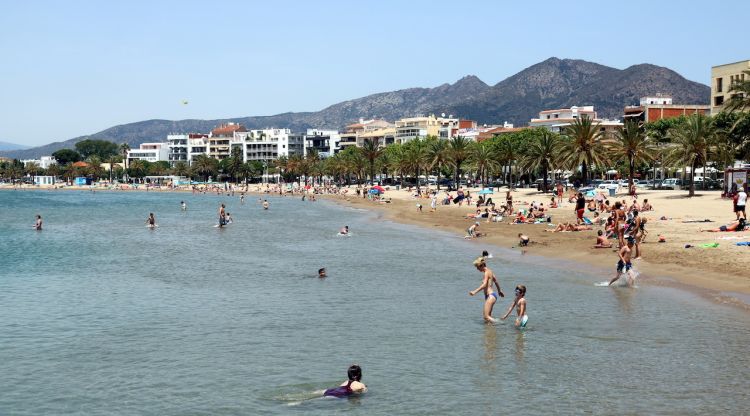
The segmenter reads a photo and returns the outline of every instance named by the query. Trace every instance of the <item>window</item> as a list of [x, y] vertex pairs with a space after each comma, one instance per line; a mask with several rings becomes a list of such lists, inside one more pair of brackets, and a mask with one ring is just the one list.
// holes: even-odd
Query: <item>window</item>
[[550, 115], [547, 115], [547, 119], [550, 119]]
[[720, 77], [716, 79], [716, 91], [718, 92], [722, 92], [723, 88], [723, 78], [720, 78]]
[[718, 96], [714, 97], [714, 106], [722, 106], [724, 102], [724, 96]]
[[554, 117], [555, 119], [559, 118], [559, 114], [555, 114]]

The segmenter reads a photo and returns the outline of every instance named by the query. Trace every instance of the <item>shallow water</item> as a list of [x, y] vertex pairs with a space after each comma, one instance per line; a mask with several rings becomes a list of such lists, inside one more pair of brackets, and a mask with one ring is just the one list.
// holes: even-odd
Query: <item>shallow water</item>
[[[573, 263], [568, 270], [520, 257], [517, 252], [497, 249], [490, 263], [508, 294], [517, 282], [528, 286], [529, 328], [519, 332], [508, 321], [490, 327], [481, 321], [482, 298], [467, 295], [482, 282], [471, 261], [484, 247], [449, 234], [381, 221], [373, 214], [320, 201], [312, 203], [293, 198], [269, 198], [271, 209], [264, 212], [252, 195], [242, 207], [237, 197], [147, 193], [0, 191], [0, 239], [3, 249], [0, 271], [0, 415], [68, 414], [211, 415], [283, 414], [506, 414], [516, 410], [528, 414], [741, 414], [750, 408], [750, 354], [750, 316], [675, 289], [642, 285], [638, 289], [595, 287], [610, 276]], [[360, 363], [369, 392], [359, 399], [319, 399], [320, 391], [343, 381], [349, 364]], [[236, 223], [222, 230], [213, 227], [219, 202], [225, 202]], [[159, 228], [153, 231], [144, 227], [148, 212], [155, 212]], [[44, 216], [45, 231], [30, 230], [37, 212]], [[342, 225], [350, 225], [353, 237], [335, 236]], [[497, 317], [510, 305], [507, 297], [494, 310]], [[318, 267], [328, 268], [328, 279], [315, 278]], [[180, 212], [180, 199], [188, 202], [188, 212]]]

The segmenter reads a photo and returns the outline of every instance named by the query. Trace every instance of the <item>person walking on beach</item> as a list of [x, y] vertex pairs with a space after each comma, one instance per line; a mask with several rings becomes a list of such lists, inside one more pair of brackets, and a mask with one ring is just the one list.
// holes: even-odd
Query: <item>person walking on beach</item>
[[36, 215], [36, 219], [35, 224], [33, 227], [34, 229], [38, 231], [42, 230], [42, 223], [43, 223], [41, 215]]
[[736, 216], [737, 221], [741, 218], [747, 219], [746, 214], [746, 208], [747, 194], [744, 189], [744, 187], [739, 187], [738, 191], [735, 196], [735, 204], [734, 209]]
[[516, 311], [517, 317], [515, 321], [515, 327], [520, 328], [526, 327], [528, 317], [526, 314], [526, 301], [525, 297], [526, 291], [526, 287], [523, 285], [518, 285], [515, 289], [515, 295], [516, 297], [504, 316], [500, 319], [504, 320], [508, 317], [514, 308], [516, 306]]
[[609, 283], [609, 287], [622, 276], [623, 272], [627, 275], [627, 282], [628, 286], [633, 286], [634, 279], [631, 260], [632, 250], [634, 243], [634, 238], [630, 236], [627, 240], [627, 244], [622, 247], [618, 252], [618, 259], [616, 275]]
[[[481, 285], [476, 289], [469, 292], [470, 296], [473, 296], [483, 290], [485, 297], [485, 301], [483, 311], [483, 318], [486, 323], [493, 323], [498, 321], [491, 316], [494, 305], [498, 299], [498, 295], [504, 298], [504, 294], [501, 289], [494, 273], [486, 265], [485, 257], [478, 257], [473, 263], [477, 270], [483, 274], [483, 280]], [[497, 291], [492, 288], [493, 283], [495, 284]]]
[[432, 192], [431, 197], [431, 201], [430, 205], [431, 209], [430, 212], [434, 212], [436, 211], [437, 201], [437, 194], [436, 192]]
[[156, 227], [155, 217], [153, 213], [150, 213], [149, 216], [146, 221], [147, 227], [153, 229]]
[[226, 223], [225, 204], [220, 204], [219, 211], [218, 210], [219, 220], [219, 228], [222, 228]]
[[513, 200], [510, 189], [509, 191], [506, 192], [506, 206], [508, 211], [512, 213], [513, 211]]
[[558, 181], [556, 186], [557, 204], [560, 205], [562, 204], [563, 196], [563, 187], [562, 183]]

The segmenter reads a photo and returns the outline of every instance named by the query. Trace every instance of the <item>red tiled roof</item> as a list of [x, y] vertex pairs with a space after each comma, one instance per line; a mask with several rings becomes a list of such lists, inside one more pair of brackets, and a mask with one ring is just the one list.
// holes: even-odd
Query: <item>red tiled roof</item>
[[245, 127], [239, 124], [232, 124], [230, 125], [222, 125], [213, 129], [211, 133], [213, 137], [214, 136], [233, 136], [233, 132], [246, 132], [247, 130]]

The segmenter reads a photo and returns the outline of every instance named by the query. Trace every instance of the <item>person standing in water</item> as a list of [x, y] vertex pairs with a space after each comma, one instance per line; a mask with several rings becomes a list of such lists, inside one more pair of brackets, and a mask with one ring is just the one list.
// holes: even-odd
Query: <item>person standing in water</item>
[[518, 285], [515, 289], [515, 293], [516, 297], [506, 313], [501, 319], [504, 320], [509, 316], [515, 306], [516, 308], [517, 317], [515, 321], [515, 326], [519, 328], [525, 327], [527, 323], [528, 319], [526, 312], [526, 298], [525, 300], [526, 287], [523, 285]]
[[347, 372], [348, 380], [344, 382], [338, 387], [325, 390], [323, 396], [342, 398], [350, 396], [354, 394], [361, 394], [367, 391], [366, 385], [361, 382], [362, 372], [361, 367], [355, 364], [355, 365], [350, 366]]
[[225, 205], [221, 203], [218, 214], [219, 216], [219, 228], [223, 227], [226, 223]]
[[187, 206], [185, 202], [183, 201], [181, 201], [181, 210], [183, 211], [187, 211]]
[[241, 206], [242, 205], [244, 205], [245, 201], [245, 195], [243, 192], [240, 197]]
[[41, 215], [36, 215], [36, 221], [34, 227], [33, 225], [34, 230], [42, 230], [42, 223], [43, 223]]
[[[494, 274], [486, 265], [485, 257], [478, 257], [473, 263], [477, 270], [483, 273], [483, 280], [481, 285], [476, 289], [469, 292], [470, 296], [474, 296], [478, 292], [483, 291], [485, 296], [485, 302], [483, 312], [483, 317], [486, 323], [493, 323], [498, 321], [491, 316], [494, 305], [498, 299], [498, 293], [500, 297], [505, 297]], [[498, 290], [496, 291], [492, 288], [493, 282]]]
[[154, 214], [150, 212], [149, 216], [146, 221], [147, 226], [152, 229], [156, 227], [155, 218]]
[[268, 210], [269, 209], [269, 205], [270, 205], [268, 201], [264, 199], [262, 205], [264, 210]]

